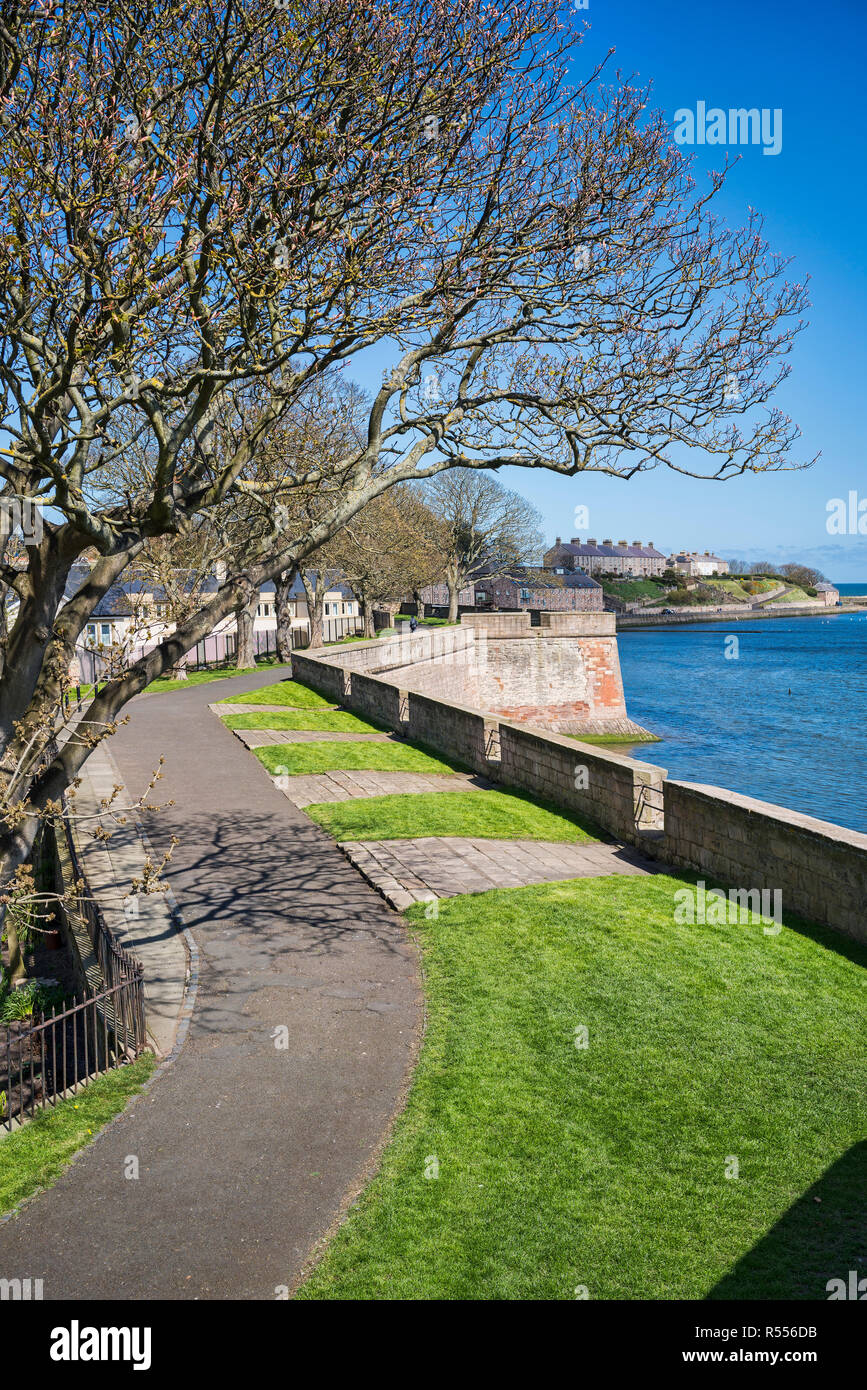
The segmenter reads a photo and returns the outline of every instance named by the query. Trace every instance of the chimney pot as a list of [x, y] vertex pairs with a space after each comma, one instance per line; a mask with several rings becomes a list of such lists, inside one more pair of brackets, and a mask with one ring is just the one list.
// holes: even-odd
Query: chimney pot
[[588, 546], [597, 546], [597, 542], [596, 538], [588, 538], [587, 542]]
[[602, 543], [609, 546], [613, 544], [612, 538], [605, 538]]

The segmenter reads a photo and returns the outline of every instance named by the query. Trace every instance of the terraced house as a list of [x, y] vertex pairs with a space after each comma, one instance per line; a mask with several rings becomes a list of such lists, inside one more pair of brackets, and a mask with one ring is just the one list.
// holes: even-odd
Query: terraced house
[[591, 575], [602, 575], [629, 578], [645, 578], [662, 573], [667, 564], [665, 556], [649, 540], [646, 545], [637, 540], [629, 544], [623, 539], [615, 544], [611, 539], [604, 539], [600, 545], [594, 537], [582, 543], [579, 537], [574, 537], [566, 544], [557, 536], [553, 547], [544, 554], [544, 566], [560, 573], [569, 573], [579, 570]]

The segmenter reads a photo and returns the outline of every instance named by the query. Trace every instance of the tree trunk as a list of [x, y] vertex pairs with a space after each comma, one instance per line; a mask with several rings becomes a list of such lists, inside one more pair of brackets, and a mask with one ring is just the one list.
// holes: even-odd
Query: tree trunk
[[239, 670], [255, 668], [256, 664], [254, 648], [254, 621], [259, 599], [258, 588], [246, 603], [242, 604], [235, 610], [237, 635], [236, 668]]
[[456, 623], [458, 619], [459, 595], [459, 590], [457, 582], [450, 577], [448, 581], [449, 598], [448, 619], [449, 623]]
[[13, 913], [7, 910], [4, 924], [7, 942], [9, 961], [9, 979], [11, 984], [15, 985], [26, 977], [26, 971], [24, 965], [17, 928]]
[[359, 601], [362, 614], [364, 621], [364, 634], [365, 638], [375, 638], [376, 634], [374, 619], [374, 615], [373, 602], [363, 592], [359, 597]]
[[310, 625], [310, 648], [322, 647], [324, 641], [323, 622], [325, 595], [325, 589], [322, 579], [321, 573], [317, 575], [317, 580], [315, 592], [308, 572], [301, 570], [302, 583], [304, 588]]
[[291, 634], [292, 616], [289, 597], [298, 569], [294, 567], [286, 571], [275, 580], [275, 609], [277, 622], [276, 641], [278, 655], [281, 661], [290, 663], [292, 654], [292, 638]]

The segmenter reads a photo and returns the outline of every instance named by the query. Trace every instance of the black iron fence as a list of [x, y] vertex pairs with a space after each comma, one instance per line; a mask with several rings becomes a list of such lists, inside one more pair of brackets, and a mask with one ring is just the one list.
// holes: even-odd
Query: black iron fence
[[[97, 903], [85, 892], [64, 905], [67, 914], [75, 912], [87, 930], [100, 970], [100, 987], [82, 986], [82, 997], [25, 1019], [0, 1023], [0, 1129], [10, 1130], [108, 1071], [139, 1056], [147, 1043], [142, 965], [125, 950], [109, 928]], [[66, 832], [66, 843], [77, 882], [84, 880], [71, 836]]]

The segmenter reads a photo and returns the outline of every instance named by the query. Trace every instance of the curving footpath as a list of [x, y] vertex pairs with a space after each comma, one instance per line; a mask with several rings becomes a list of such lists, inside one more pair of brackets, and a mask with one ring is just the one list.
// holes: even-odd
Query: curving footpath
[[[178, 1056], [48, 1191], [38, 1195], [0, 1227], [0, 1273], [43, 1277], [45, 1299], [275, 1299], [297, 1280], [310, 1254], [371, 1171], [410, 1074], [422, 1018], [417, 962], [400, 920], [348, 862], [334, 842], [274, 787], [264, 769], [206, 707], [231, 691], [247, 691], [280, 678], [273, 668], [255, 675], [139, 698], [130, 705], [131, 720], [111, 741], [111, 751], [132, 794], [142, 791], [161, 753], [167, 762], [154, 799], [176, 805], [148, 817], [146, 829], [157, 853], [180, 837], [167, 878], [199, 952], [198, 990], [186, 1038]], [[130, 1155], [139, 1158], [139, 1180], [123, 1176]]]

